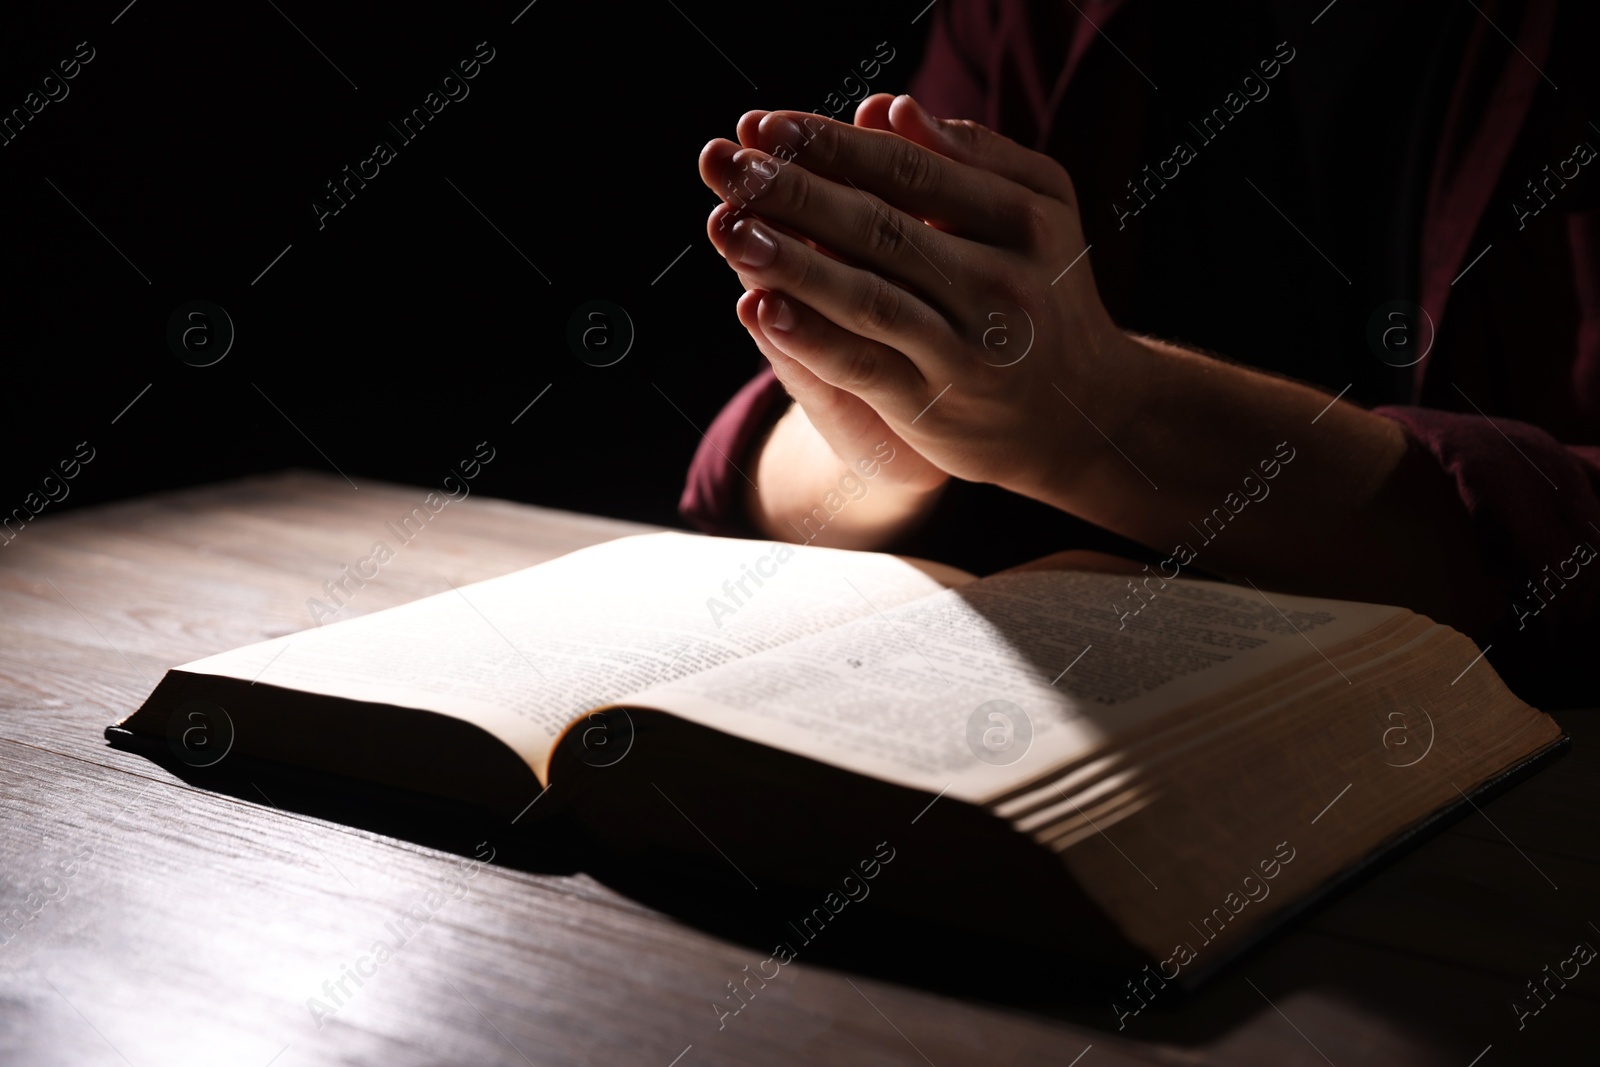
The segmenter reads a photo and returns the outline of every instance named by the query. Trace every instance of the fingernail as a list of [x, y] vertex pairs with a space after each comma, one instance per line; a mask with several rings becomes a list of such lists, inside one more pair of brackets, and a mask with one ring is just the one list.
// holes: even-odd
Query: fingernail
[[780, 146], [787, 147], [791, 154], [797, 151], [806, 142], [796, 122], [782, 116], [770, 115], [761, 122], [759, 129], [764, 148], [769, 152], [775, 153]]
[[751, 220], [742, 220], [733, 226], [732, 243], [735, 259], [742, 266], [753, 268], [764, 268], [776, 258], [777, 248], [774, 238], [763, 227]]
[[771, 311], [764, 318], [763, 324], [769, 328], [783, 332], [791, 331], [796, 325], [796, 316], [790, 304], [781, 297], [768, 297], [762, 301], [761, 311]]
[[776, 177], [778, 173], [778, 166], [773, 160], [760, 157], [753, 157], [741, 161], [741, 169], [748, 174], [764, 179], [770, 180]]
[[778, 174], [777, 164], [770, 159], [747, 155], [742, 157], [737, 157], [729, 174], [728, 187], [733, 194], [744, 200], [751, 200], [761, 195], [769, 188], [772, 181]]

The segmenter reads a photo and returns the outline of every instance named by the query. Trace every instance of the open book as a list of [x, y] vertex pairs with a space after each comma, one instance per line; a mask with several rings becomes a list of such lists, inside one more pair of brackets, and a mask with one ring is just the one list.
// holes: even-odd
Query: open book
[[877, 889], [912, 912], [978, 928], [1003, 913], [1028, 916], [1020, 936], [1105, 959], [1144, 959], [1168, 980], [1202, 973], [1343, 877], [1566, 742], [1554, 720], [1513, 697], [1468, 638], [1402, 608], [1289, 596], [1212, 582], [1065, 569], [1051, 558], [982, 579], [936, 564], [871, 553], [664, 533], [613, 540], [525, 570], [397, 607], [224, 653], [171, 669], [139, 710], [106, 732], [111, 742], [201, 763], [235, 753], [433, 795], [518, 819], [548, 790], [534, 817], [565, 810], [619, 849], [699, 852], [756, 885], [765, 879], [838, 888], [840, 866], [874, 856], [923, 873]]

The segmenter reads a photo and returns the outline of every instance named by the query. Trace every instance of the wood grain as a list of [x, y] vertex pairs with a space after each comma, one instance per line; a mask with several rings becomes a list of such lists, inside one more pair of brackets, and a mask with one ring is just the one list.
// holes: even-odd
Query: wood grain
[[[1069, 969], [1057, 960], [1015, 971], [982, 957], [945, 961], [972, 981], [955, 997], [942, 979], [832, 945], [825, 962], [801, 956], [720, 1027], [711, 1002], [770, 953], [662, 915], [585, 873], [582, 849], [537, 830], [495, 841], [478, 827], [445, 828], [432, 846], [274, 807], [286, 799], [213, 791], [103, 743], [102, 728], [137, 705], [167, 666], [314, 624], [304, 602], [369, 548], [428, 491], [295, 472], [40, 518], [0, 553], [0, 914], [0, 1064], [585, 1064], [1080, 1064], [1467, 1064], [1491, 1045], [1480, 1064], [1593, 1062], [1600, 967], [1587, 967], [1519, 1030], [1510, 1002], [1579, 941], [1600, 941], [1600, 768], [1589, 747], [1600, 742], [1592, 712], [1556, 714], [1576, 742], [1572, 755], [1305, 918], [1187, 999], [1170, 986], [1119, 1031], [1110, 1003], [1120, 990], [1058, 992], [1038, 976]], [[363, 614], [648, 528], [473, 497], [447, 506], [339, 615]], [[362, 957], [409, 908], [430, 917], [318, 1027], [306, 1003]], [[497, 860], [447, 882], [485, 839]], [[1024, 926], [997, 886], [994, 922]], [[928, 928], [926, 943], [937, 954], [942, 931]]]

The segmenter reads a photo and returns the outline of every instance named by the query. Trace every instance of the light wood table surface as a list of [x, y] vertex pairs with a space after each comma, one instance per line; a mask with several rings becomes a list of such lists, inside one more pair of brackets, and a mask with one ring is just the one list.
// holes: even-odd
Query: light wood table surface
[[[1057, 994], [1029, 973], [986, 959], [947, 959], [945, 970], [908, 973], [892, 959], [797, 960], [720, 1030], [710, 1003], [770, 952], [656, 910], [592, 877], [572, 843], [530, 835], [510, 862], [485, 865], [319, 1027], [306, 1006], [405, 911], [426, 901], [473, 852], [477, 838], [434, 842], [280, 809], [274, 799], [214, 792], [103, 741], [103, 728], [137, 706], [168, 666], [313, 625], [305, 604], [428, 491], [295, 471], [42, 517], [0, 552], [0, 992], [0, 1065], [135, 1065], [471, 1064], [475, 1065], [974, 1064], [1103, 1067], [1114, 1064], [1447, 1065], [1600, 1064], [1600, 961], [1586, 967], [1520, 1028], [1511, 1004], [1583, 942], [1600, 945], [1600, 730], [1592, 711], [1555, 714], [1574, 739], [1573, 753], [1291, 926], [1188, 1000], [1153, 1005], [1119, 1032], [1104, 994]], [[649, 527], [473, 497], [448, 505], [340, 614], [362, 614], [517, 569]], [[996, 887], [995, 922], [1025, 924]], [[1038, 961], [1044, 974], [1070, 972], [1070, 961]]]

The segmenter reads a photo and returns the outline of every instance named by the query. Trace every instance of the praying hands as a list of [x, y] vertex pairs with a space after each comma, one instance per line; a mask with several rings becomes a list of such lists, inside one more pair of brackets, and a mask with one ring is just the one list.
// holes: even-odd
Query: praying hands
[[[1242, 575], [1287, 591], [1405, 604], [1441, 620], [1468, 626], [1492, 608], [1451, 583], [1451, 573], [1473, 566], [1467, 517], [1438, 468], [1420, 459], [1397, 423], [1303, 385], [1117, 328], [1098, 295], [1071, 180], [1059, 163], [970, 121], [940, 121], [910, 98], [879, 95], [861, 101], [854, 126], [802, 112], [749, 112], [737, 124], [738, 141], [713, 139], [699, 156], [702, 179], [721, 199], [708, 220], [708, 235], [745, 287], [737, 313], [795, 402], [761, 443], [748, 509], [762, 531], [785, 540], [840, 472], [887, 439], [898, 457], [868, 500], [828, 529], [828, 544], [883, 549], [927, 518], [949, 477], [992, 483], [1067, 511], [1161, 551], [1193, 538], [1194, 522], [1222, 507], [1262, 455], [1287, 447], [1303, 457], [1288, 477], [1196, 565], [1213, 574]], [[1396, 543], [1430, 544], [1422, 557], [1390, 551]]]

